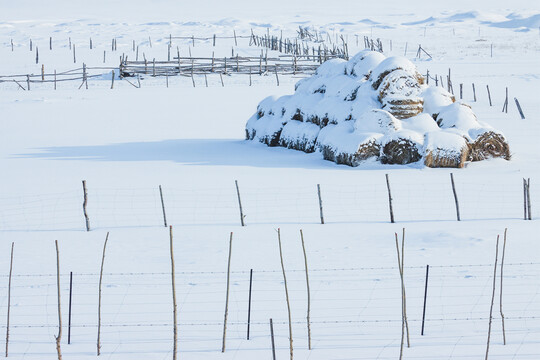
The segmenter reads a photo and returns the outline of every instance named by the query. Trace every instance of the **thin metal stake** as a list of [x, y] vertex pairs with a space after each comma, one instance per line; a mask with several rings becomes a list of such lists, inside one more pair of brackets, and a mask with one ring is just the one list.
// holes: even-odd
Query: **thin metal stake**
[[424, 296], [423, 313], [422, 321], [421, 334], [423, 337], [424, 333], [424, 325], [425, 319], [426, 305], [427, 295], [428, 283], [429, 269], [429, 265], [427, 265], [426, 268], [425, 290]]

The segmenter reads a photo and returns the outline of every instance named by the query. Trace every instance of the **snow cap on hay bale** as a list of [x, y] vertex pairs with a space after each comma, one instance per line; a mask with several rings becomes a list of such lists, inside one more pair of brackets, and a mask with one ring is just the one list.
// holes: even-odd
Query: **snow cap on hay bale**
[[380, 160], [383, 164], [399, 164], [403, 165], [419, 161], [422, 157], [421, 153], [423, 142], [423, 135], [409, 130], [402, 130], [386, 135], [382, 140], [381, 138]]
[[491, 158], [502, 158], [509, 161], [511, 157], [509, 146], [503, 134], [490, 128], [481, 128], [479, 129], [470, 129], [469, 134], [474, 141], [470, 145], [470, 152], [469, 159], [472, 161], [479, 161]]
[[330, 77], [338, 75], [343, 75], [347, 72], [345, 72], [347, 61], [343, 59], [339, 58], [335, 58], [326, 61], [319, 66], [314, 74], [320, 76]]
[[406, 119], [399, 120], [401, 125], [403, 129], [414, 131], [420, 133], [425, 133], [433, 131], [437, 131], [440, 130], [435, 120], [428, 114], [424, 113], [421, 113], [417, 115]]
[[279, 138], [283, 127], [287, 121], [286, 119], [282, 117], [282, 110], [285, 105], [293, 96], [283, 96], [275, 100], [270, 97], [264, 100], [259, 104], [257, 113], [252, 116], [248, 121], [246, 125], [246, 138], [264, 143], [270, 146], [279, 146]]
[[372, 89], [377, 90], [386, 76], [392, 72], [398, 70], [402, 70], [406, 72], [410, 75], [415, 78], [420, 85], [424, 84], [424, 79], [420, 73], [417, 70], [414, 64], [407, 59], [403, 57], [389, 57], [382, 61], [371, 73], [369, 79], [372, 83]]
[[447, 106], [455, 102], [455, 97], [445, 89], [441, 87], [435, 86], [437, 87], [427, 87], [420, 95], [423, 99], [423, 104], [424, 112], [428, 113], [435, 119], [437, 119], [438, 115], [443, 107]]
[[468, 159], [469, 155], [470, 147], [465, 138], [454, 133], [440, 130], [426, 133], [424, 143], [424, 164], [429, 167], [434, 168], [439, 167], [460, 168], [464, 167], [465, 163]]
[[355, 116], [357, 116], [354, 124], [354, 128], [357, 133], [362, 133], [371, 132], [387, 134], [388, 133], [400, 130], [402, 128], [401, 121], [395, 118], [392, 114], [387, 111], [379, 109], [372, 109]]
[[355, 55], [347, 62], [346, 67], [346, 74], [354, 76], [361, 78], [368, 78], [373, 69], [378, 65], [386, 58], [383, 54], [376, 51], [367, 50], [363, 50]]
[[311, 123], [305, 123], [293, 120], [284, 125], [279, 138], [279, 145], [286, 148], [298, 150], [310, 153], [315, 151], [316, 140], [320, 130], [319, 126]]
[[357, 166], [363, 161], [374, 157], [378, 157], [380, 150], [380, 146], [378, 140], [384, 135], [379, 133], [359, 133], [355, 131], [351, 121], [339, 124], [331, 124], [321, 130], [317, 139], [317, 146], [321, 152], [325, 160], [333, 161], [339, 164], [345, 164], [351, 166]]
[[480, 124], [478, 123], [477, 118], [470, 106], [460, 102], [456, 102], [449, 105], [445, 106], [441, 108], [436, 120], [440, 128], [456, 128], [462, 130], [467, 131], [474, 128], [479, 128]]

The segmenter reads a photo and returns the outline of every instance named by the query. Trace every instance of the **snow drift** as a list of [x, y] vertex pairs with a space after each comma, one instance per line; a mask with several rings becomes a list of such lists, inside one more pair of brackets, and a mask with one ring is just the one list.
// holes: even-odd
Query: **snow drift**
[[319, 151], [325, 159], [355, 167], [365, 160], [372, 158], [386, 164], [406, 164], [421, 161], [428, 167], [463, 167], [466, 161], [477, 161], [495, 157], [510, 159], [510, 150], [503, 134], [478, 120], [470, 107], [462, 102], [456, 102], [455, 97], [442, 87], [428, 87], [413, 63], [402, 57], [386, 57], [381, 53], [365, 50], [357, 54], [348, 61], [341, 59], [332, 59], [322, 64], [313, 76], [299, 81], [296, 85], [294, 94], [277, 98], [269, 97], [260, 102], [255, 113], [248, 121], [246, 127], [246, 138], [264, 143], [270, 146], [280, 146], [309, 153]]

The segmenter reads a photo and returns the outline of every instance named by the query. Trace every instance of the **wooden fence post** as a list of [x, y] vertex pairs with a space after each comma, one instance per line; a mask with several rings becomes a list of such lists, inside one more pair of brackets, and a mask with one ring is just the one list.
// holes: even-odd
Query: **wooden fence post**
[[521, 119], [525, 119], [525, 117], [519, 102], [517, 98], [515, 96], [514, 100], [518, 110], [521, 117]]
[[57, 289], [58, 315], [59, 325], [58, 334], [59, 335], [55, 336], [56, 341], [56, 345], [58, 360], [62, 360], [61, 348], [62, 324], [61, 312], [60, 289], [60, 270], [58, 242], [58, 240], [55, 240], [57, 264]]
[[310, 317], [310, 288], [309, 283], [308, 268], [307, 257], [302, 229], [300, 229], [301, 240], [304, 257], [305, 263], [306, 282], [307, 290], [307, 318], [306, 316], [307, 321], [308, 341], [308, 349], [311, 350], [311, 338]]
[[490, 93], [489, 85], [486, 85], [488, 96], [488, 98], [490, 106], [492, 106], [491, 94]]
[[5, 357], [8, 357], [9, 332], [10, 320], [10, 312], [11, 288], [12, 274], [13, 262], [14, 246], [14, 242], [12, 242], [11, 251], [10, 269], [9, 272], [8, 290], [7, 309], [7, 314], [6, 335], [6, 342], [5, 353]]
[[457, 221], [460, 221], [460, 214], [458, 198], [455, 186], [454, 180], [453, 173], [450, 173], [451, 181], [452, 188], [455, 202], [457, 218]]
[[390, 187], [389, 178], [388, 174], [385, 174], [387, 187], [388, 193], [389, 203], [389, 207], [391, 223], [394, 223], [394, 217], [392, 201], [391, 191]]
[[163, 217], [164, 223], [164, 227], [167, 227], [167, 222], [165, 209], [163, 197], [162, 188], [160, 184], [159, 186], [159, 190], [161, 202], [162, 208]]
[[244, 221], [245, 215], [243, 214], [243, 210], [241, 200], [239, 188], [238, 182], [236, 179], [235, 182], [237, 194], [239, 206], [241, 221], [241, 226], [245, 226], [245, 222]]
[[174, 261], [173, 240], [173, 230], [171, 225], [170, 228], [170, 247], [171, 269], [172, 295], [173, 305], [173, 360], [176, 360], [177, 356], [177, 337], [178, 333], [177, 326], [177, 304], [176, 300], [175, 279], [175, 265]]
[[97, 337], [97, 356], [101, 355], [100, 354], [101, 346], [101, 341], [100, 343], [101, 337], [100, 338], [101, 332], [101, 296], [102, 282], [104, 263], [106, 247], [108, 241], [109, 233], [108, 231], [106, 237], [106, 238], [104, 243], [102, 255], [102, 259], [100, 271], [100, 275], [98, 293], [98, 327], [97, 332], [98, 330]]
[[85, 218], [86, 226], [86, 230], [89, 231], [90, 231], [90, 226], [89, 217], [87, 213], [87, 206], [88, 198], [86, 184], [86, 180], [84, 180], [82, 181], [83, 191], [83, 213]]
[[226, 296], [225, 308], [224, 319], [223, 331], [222, 348], [221, 353], [225, 352], [226, 338], [226, 331], [228, 312], [229, 291], [230, 283], [230, 267], [231, 263], [232, 245], [233, 233], [231, 232], [230, 236], [229, 247], [228, 262], [227, 275]]
[[324, 224], [323, 208], [321, 194], [320, 188], [320, 184], [317, 184], [318, 197], [319, 201], [320, 215], [321, 224]]
[[487, 343], [486, 349], [485, 360], [488, 360], [489, 347], [490, 343], [491, 329], [493, 314], [493, 309], [495, 294], [496, 279], [496, 275], [498, 256], [499, 238], [499, 234], [497, 237], [496, 247], [496, 251], [494, 267], [493, 284], [492, 296], [490, 309], [489, 322], [488, 332]]
[[505, 251], [507, 235], [507, 228], [505, 228], [503, 240], [503, 245], [501, 262], [500, 277], [500, 312], [502, 324], [503, 342], [504, 345], [506, 345], [506, 339], [504, 318], [503, 307], [503, 277], [504, 263]]
[[284, 282], [285, 291], [287, 307], [288, 311], [289, 336], [290, 358], [290, 360], [293, 360], [293, 343], [292, 326], [291, 311], [288, 293], [288, 290], [283, 258], [281, 241], [280, 234], [280, 230], [279, 228], [277, 229], [280, 257], [282, 270]]

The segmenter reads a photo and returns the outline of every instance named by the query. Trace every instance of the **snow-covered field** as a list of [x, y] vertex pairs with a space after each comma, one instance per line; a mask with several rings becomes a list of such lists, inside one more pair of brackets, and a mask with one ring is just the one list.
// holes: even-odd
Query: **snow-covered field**
[[[59, 240], [63, 328], [62, 351], [65, 359], [96, 359], [98, 284], [105, 233], [110, 232], [104, 266], [102, 297], [101, 357], [112, 359], [172, 359], [173, 326], [168, 229], [164, 228], [158, 185], [162, 186], [168, 223], [173, 226], [179, 315], [178, 356], [184, 359], [235, 359], [272, 358], [269, 319], [273, 318], [278, 360], [289, 357], [288, 320], [276, 229], [280, 228], [291, 306], [294, 359], [399, 359], [401, 335], [401, 289], [394, 235], [406, 228], [404, 270], [411, 348], [404, 348], [404, 359], [475, 359], [485, 357], [497, 235], [508, 229], [504, 266], [502, 309], [505, 316], [506, 342], [503, 346], [500, 310], [500, 273], [498, 268], [489, 359], [540, 359], [540, 265], [538, 246], [540, 135], [540, 62], [540, 6], [530, 0], [437, 3], [425, 1], [413, 5], [392, 1], [353, 5], [346, 1], [281, 1], [256, 5], [238, 0], [229, 5], [200, 0], [196, 6], [169, 2], [58, 2], [16, 1], [0, 5], [0, 76], [48, 71], [65, 71], [81, 67], [117, 66], [122, 52], [133, 58], [133, 40], [146, 57], [166, 60], [169, 35], [209, 37], [267, 33], [295, 37], [298, 25], [311, 27], [333, 41], [341, 34], [348, 41], [350, 55], [363, 49], [363, 36], [382, 39], [386, 56], [405, 55], [423, 72], [446, 77], [450, 67], [455, 91], [463, 83], [464, 101], [471, 105], [478, 118], [504, 133], [510, 145], [512, 161], [499, 159], [467, 164], [463, 169], [431, 169], [419, 164], [400, 166], [368, 162], [354, 168], [322, 160], [321, 156], [244, 141], [246, 123], [263, 97], [293, 94], [295, 83], [305, 75], [285, 76], [254, 76], [252, 87], [246, 75], [219, 76], [195, 77], [196, 88], [189, 77], [162, 78], [145, 77], [139, 89], [119, 79], [111, 91], [110, 70], [94, 71], [87, 91], [79, 82], [33, 83], [30, 91], [22, 91], [13, 80], [0, 83], [0, 314], [7, 314], [10, 250], [14, 241], [9, 344], [9, 359], [56, 359], [55, 336], [58, 330], [55, 239]], [[218, 39], [217, 43], [172, 38], [183, 56], [230, 56], [232, 47], [237, 54], [259, 56], [260, 48], [248, 45], [249, 39]], [[312, 350], [308, 350], [306, 319], [307, 296], [300, 228], [304, 233], [310, 275]], [[221, 352], [229, 235], [233, 232], [226, 352]], [[523, 221], [523, 178], [531, 178], [532, 221]], [[424, 336], [420, 336], [426, 265], [430, 267]], [[85, 231], [81, 180], [87, 180], [90, 233]], [[250, 340], [246, 340], [249, 279], [250, 268], [253, 272]], [[73, 275], [71, 344], [67, 344], [70, 271]], [[455, 177], [462, 221], [457, 222], [449, 173]], [[396, 223], [390, 223], [385, 173], [389, 175]], [[239, 184], [246, 226], [241, 227], [235, 181]], [[325, 224], [321, 226], [316, 184], [320, 184]], [[433, 58], [415, 58], [419, 43]], [[501, 112], [507, 86], [510, 100], [508, 113]], [[513, 97], [521, 103], [526, 119], [520, 119]], [[77, 64], [69, 47], [69, 38], [77, 48]], [[117, 38], [118, 51], [111, 51], [111, 39]], [[489, 107], [486, 85], [490, 87], [493, 105]], [[473, 101], [472, 82], [478, 99]]]

